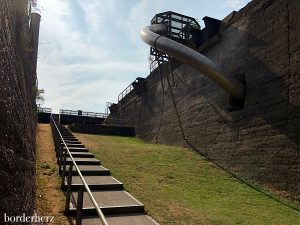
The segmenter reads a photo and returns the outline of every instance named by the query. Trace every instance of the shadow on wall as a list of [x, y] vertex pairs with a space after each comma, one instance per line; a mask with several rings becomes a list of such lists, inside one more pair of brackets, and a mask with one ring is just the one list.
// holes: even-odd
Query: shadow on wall
[[[299, 188], [296, 187], [299, 182], [298, 170], [299, 172], [299, 144], [300, 122], [299, 115], [300, 111], [299, 102], [299, 84], [296, 79], [297, 74], [296, 65], [300, 53], [292, 50], [293, 42], [297, 41], [291, 38], [296, 34], [295, 26], [290, 25], [291, 19], [289, 15], [289, 7], [287, 0], [285, 15], [281, 15], [276, 22], [279, 24], [275, 27], [270, 26], [269, 29], [280, 29], [273, 32], [275, 37], [268, 37], [267, 42], [265, 35], [270, 35], [270, 31], [264, 32], [264, 26], [259, 26], [254, 13], [247, 22], [247, 30], [256, 31], [254, 35], [250, 33], [244, 32], [232, 26], [230, 28], [230, 35], [234, 37], [241, 37], [241, 41], [245, 44], [242, 48], [238, 46], [230, 51], [237, 51], [234, 56], [238, 66], [234, 69], [230, 68], [224, 60], [222, 63], [232, 74], [244, 72], [247, 83], [247, 94], [244, 109], [231, 112], [227, 112], [224, 102], [219, 100], [219, 96], [215, 96], [203, 89], [198, 91], [199, 96], [202, 96], [209, 105], [220, 118], [219, 122], [233, 131], [238, 131], [234, 141], [238, 141], [241, 132], [245, 132], [250, 136], [256, 136], [257, 141], [253, 139], [252, 146], [259, 146], [258, 151], [258, 156], [268, 157], [261, 159], [256, 159], [265, 169], [259, 170], [263, 173], [256, 175], [264, 180], [272, 180], [268, 177], [274, 176], [278, 178], [285, 190], [292, 190], [299, 197]], [[237, 160], [236, 155], [228, 155], [227, 162], [233, 159]], [[257, 137], [259, 135], [263, 138], [264, 136], [269, 138], [269, 140], [260, 141]], [[250, 161], [249, 163], [257, 167], [256, 162]], [[282, 142], [287, 138], [292, 142]], [[271, 172], [276, 175], [267, 174]], [[229, 167], [234, 167], [234, 165], [229, 165]], [[270, 126], [275, 129], [269, 129]], [[256, 154], [255, 151], [250, 154]], [[265, 129], [261, 129], [264, 125]]]
[[[297, 145], [299, 144], [300, 120], [296, 119], [300, 113], [300, 107], [290, 101], [290, 95], [297, 95], [297, 93], [292, 93], [293, 86], [290, 83], [296, 74], [292, 74], [290, 60], [289, 46], [287, 46], [286, 40], [282, 40], [281, 49], [274, 49], [273, 43], [269, 43], [249, 33], [240, 30], [234, 27], [230, 27], [231, 31], [230, 35], [242, 38], [246, 45], [243, 52], [237, 53], [241, 55], [234, 58], [241, 58], [237, 64], [243, 64], [243, 68], [239, 67], [231, 70], [231, 74], [238, 74], [242, 72], [245, 74], [247, 93], [244, 108], [240, 110], [229, 112], [228, 107], [224, 106], [223, 102], [217, 101], [215, 97], [204, 89], [198, 90], [196, 94], [203, 97], [215, 112], [220, 116], [222, 123], [233, 129], [243, 128], [251, 125], [253, 119], [260, 118], [264, 120], [280, 133], [284, 134]], [[258, 51], [265, 52], [269, 50], [272, 51], [280, 51], [281, 59], [286, 57], [285, 68], [280, 65], [276, 68], [282, 73], [275, 72], [265, 62], [267, 59], [262, 55], [263, 60], [259, 59], [254, 53]], [[183, 82], [192, 84], [194, 81], [193, 77], [186, 76], [183, 78], [178, 75], [176, 83]], [[268, 63], [277, 64], [276, 59], [270, 59]], [[209, 80], [203, 82], [213, 82], [207, 78], [203, 78]], [[260, 74], [255, 74], [255, 71], [260, 71]], [[145, 99], [145, 105], [147, 105], [147, 99]], [[190, 91], [187, 86], [186, 91]], [[251, 20], [247, 23], [251, 24]], [[150, 111], [155, 112], [149, 108]]]
[[[221, 31], [222, 41], [213, 44], [203, 51], [205, 55], [234, 75], [244, 73], [247, 84], [247, 93], [243, 110], [228, 112], [229, 101], [228, 95], [209, 79], [184, 64], [174, 71], [176, 87], [173, 89], [176, 103], [181, 115], [184, 129], [187, 137], [196, 147], [202, 150], [217, 163], [248, 178], [273, 186], [277, 189], [292, 192], [298, 196], [299, 188], [297, 190], [299, 165], [299, 139], [300, 129], [299, 108], [300, 84], [296, 79], [298, 72], [296, 67], [300, 52], [294, 50], [297, 42], [296, 25], [298, 15], [295, 8], [298, 3], [283, 0], [273, 1], [254, 1], [248, 6], [237, 13], [230, 19], [227, 27]], [[126, 109], [121, 111], [119, 115], [135, 120], [137, 135], [144, 139], [169, 144], [179, 144], [183, 143], [178, 126], [166, 82], [164, 77], [165, 93], [162, 93], [160, 78], [157, 71], [147, 77], [147, 91], [141, 100], [132, 102]]]
[[[285, 135], [296, 144], [299, 145], [300, 121], [297, 116], [300, 115], [300, 106], [290, 101], [291, 97], [298, 102], [299, 100], [297, 89], [291, 82], [295, 82], [294, 78], [297, 75], [292, 71], [291, 64], [291, 59], [292, 55], [290, 51], [289, 41], [283, 39], [280, 44], [281, 48], [278, 48], [278, 56], [281, 60], [280, 65], [276, 66], [281, 73], [274, 71], [269, 65], [273, 65], [277, 63], [276, 59], [270, 59], [269, 64], [264, 62], [269, 60], [261, 54], [262, 60], [252, 53], [259, 51], [263, 52], [272, 51], [273, 43], [269, 43], [262, 40], [247, 32], [241, 32], [238, 28], [231, 27], [231, 30], [234, 30], [232, 35], [245, 38], [246, 45], [240, 57], [243, 61], [244, 65], [242, 69], [245, 74], [246, 81], [247, 93], [245, 100], [245, 105], [243, 109], [229, 113], [219, 101], [215, 101], [214, 97], [206, 92], [199, 91], [200, 95], [204, 97], [208, 103], [222, 119], [222, 122], [233, 129], [248, 127], [254, 118], [261, 118], [279, 132]], [[241, 73], [241, 68], [237, 68], [237, 73]], [[225, 114], [231, 116], [230, 120]], [[249, 24], [253, 23], [250, 19]], [[260, 71], [258, 74], [254, 71]], [[288, 32], [286, 37], [289, 38]]]

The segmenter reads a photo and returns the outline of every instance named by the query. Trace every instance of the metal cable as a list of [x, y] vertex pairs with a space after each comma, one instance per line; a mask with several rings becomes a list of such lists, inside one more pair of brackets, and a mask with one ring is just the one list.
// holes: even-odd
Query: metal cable
[[[197, 152], [207, 160], [211, 162], [221, 169], [222, 170], [228, 173], [233, 177], [251, 188], [259, 192], [276, 201], [298, 212], [300, 211], [298, 208], [283, 201], [277, 197], [269, 193], [257, 186], [242, 178], [230, 171], [225, 168], [219, 164], [211, 160], [207, 154], [203, 152], [199, 149], [193, 144], [191, 143], [185, 135], [180, 116], [178, 112], [177, 106], [175, 101], [174, 96], [170, 82], [167, 73], [166, 74], [167, 80], [171, 95], [174, 108], [177, 118], [178, 123], [184, 140], [189, 147]], [[172, 69], [171, 64], [169, 64], [170, 68], [170, 73], [174, 73]], [[169, 57], [169, 61], [170, 63], [170, 59]]]
[[158, 69], [161, 80], [162, 90], [163, 95], [162, 102], [161, 114], [159, 123], [158, 130], [156, 136], [156, 143], [158, 143], [158, 139], [160, 131], [163, 118], [164, 111], [165, 99], [164, 93], [165, 93], [164, 87], [162, 74], [161, 71], [161, 66], [159, 62], [158, 63]]
[[[169, 88], [173, 104], [177, 119], [183, 139], [186, 141], [187, 139], [184, 132], [180, 116], [178, 110], [175, 100], [172, 88], [168, 74], [165, 68], [164, 64], [163, 63], [163, 67], [166, 75], [167, 81]], [[170, 62], [170, 57], [168, 61]], [[171, 71], [172, 73], [172, 70]]]

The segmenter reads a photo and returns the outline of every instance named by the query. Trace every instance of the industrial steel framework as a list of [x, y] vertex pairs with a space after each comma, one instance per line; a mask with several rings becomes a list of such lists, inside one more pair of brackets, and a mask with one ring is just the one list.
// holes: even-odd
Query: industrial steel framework
[[[146, 27], [141, 30], [141, 37], [144, 42], [151, 46], [154, 52], [153, 54], [157, 53], [158, 62], [160, 58], [159, 54], [164, 53], [166, 58], [174, 58], [182, 63], [186, 64], [191, 66], [202, 74], [208, 77], [230, 94], [233, 99], [243, 100], [245, 96], [245, 88], [242, 83], [230, 74], [229, 74], [221, 67], [202, 54], [196, 50], [186, 45], [174, 40], [173, 41], [174, 37], [168, 38], [169, 35], [173, 35], [170, 28], [162, 20], [160, 24], [155, 24]], [[187, 39], [181, 39], [187, 41], [188, 41], [189, 36], [181, 36]], [[188, 30], [185, 25], [184, 29]], [[155, 19], [159, 22], [161, 20]]]
[[[166, 37], [175, 41], [186, 45], [191, 38], [192, 37], [191, 33], [191, 29], [193, 29], [200, 30], [201, 28], [198, 22], [194, 18], [190, 17], [177, 13], [170, 11], [169, 11], [157, 14], [153, 17], [151, 21], [151, 25], [160, 24], [164, 23], [167, 27], [167, 32], [163, 35]], [[155, 56], [155, 60], [158, 61], [167, 61], [168, 57], [164, 54], [159, 53], [155, 48], [151, 47], [150, 50], [150, 55], [151, 55]]]

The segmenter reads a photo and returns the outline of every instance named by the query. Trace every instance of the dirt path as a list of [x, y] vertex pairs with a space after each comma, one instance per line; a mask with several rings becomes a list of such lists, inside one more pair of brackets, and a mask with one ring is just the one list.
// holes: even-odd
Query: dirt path
[[58, 166], [56, 162], [56, 158], [52, 136], [51, 129], [49, 124], [39, 124], [37, 128], [37, 133], [36, 137], [37, 145], [36, 178], [37, 189], [36, 196], [36, 214], [39, 216], [54, 216], [54, 223], [46, 223], [49, 224], [70, 224], [67, 218], [64, 214], [65, 196], [63, 192], [61, 191], [60, 186], [61, 179], [58, 173]]

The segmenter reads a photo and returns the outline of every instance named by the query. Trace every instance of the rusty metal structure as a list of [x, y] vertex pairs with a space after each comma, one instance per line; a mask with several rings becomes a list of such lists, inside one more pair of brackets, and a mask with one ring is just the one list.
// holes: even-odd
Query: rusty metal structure
[[197, 26], [196, 20], [186, 16], [171, 12], [161, 14], [157, 14], [151, 21], [152, 25], [146, 27], [141, 30], [141, 37], [144, 42], [151, 46], [150, 54], [155, 56], [155, 60], [160, 61], [166, 61], [165, 58], [173, 58], [196, 69], [202, 74], [208, 77], [230, 94], [234, 99], [243, 99], [245, 95], [245, 89], [243, 85], [218, 65], [196, 50], [189, 46], [189, 41], [192, 40], [191, 30], [201, 28]]

